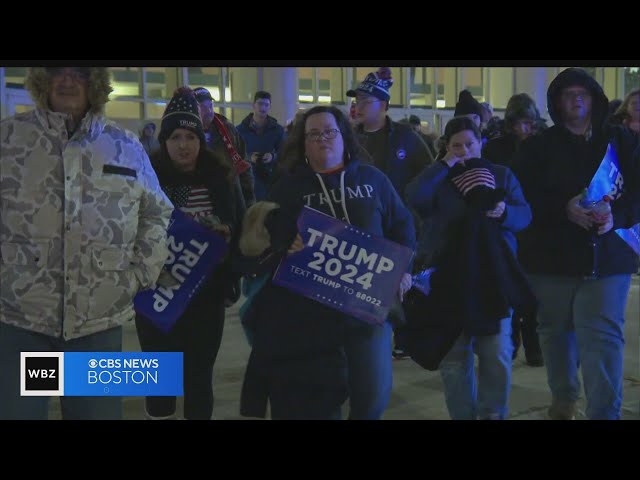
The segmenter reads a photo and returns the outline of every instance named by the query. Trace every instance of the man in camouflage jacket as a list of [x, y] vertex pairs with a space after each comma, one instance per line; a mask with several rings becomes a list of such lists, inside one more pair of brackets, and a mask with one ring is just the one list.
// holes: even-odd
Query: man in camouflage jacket
[[[37, 109], [3, 120], [0, 124], [0, 206], [0, 418], [47, 418], [48, 397], [20, 397], [20, 351], [122, 351], [122, 324], [134, 318], [133, 299], [138, 291], [153, 286], [168, 255], [166, 231], [173, 206], [160, 188], [146, 153], [135, 135], [103, 117], [111, 88], [107, 68], [31, 68], [25, 82]], [[63, 418], [121, 418], [120, 397], [61, 397]]]

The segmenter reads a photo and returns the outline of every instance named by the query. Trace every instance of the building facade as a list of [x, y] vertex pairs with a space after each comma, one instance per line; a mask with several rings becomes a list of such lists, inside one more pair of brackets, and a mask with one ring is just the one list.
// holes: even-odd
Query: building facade
[[[255, 91], [266, 90], [272, 93], [272, 115], [283, 125], [293, 118], [297, 110], [321, 104], [331, 104], [348, 109], [350, 99], [344, 94], [376, 67], [116, 67], [112, 68], [114, 90], [106, 109], [107, 116], [138, 134], [144, 122], [159, 120], [174, 89], [180, 85], [203, 86], [210, 90], [215, 100], [215, 109], [237, 125], [250, 111]], [[542, 114], [546, 117], [546, 91], [550, 82], [564, 67], [391, 67], [394, 79], [389, 114], [395, 121], [413, 114], [419, 116], [427, 130], [441, 133], [447, 120], [452, 116], [459, 90], [468, 88], [477, 100], [490, 102], [500, 117], [509, 99], [515, 93], [526, 92], [534, 98]], [[33, 108], [33, 104], [23, 85], [26, 67], [0, 67], [0, 101], [2, 118]], [[636, 66], [624, 67], [584, 67], [602, 85], [609, 99], [621, 98], [632, 89], [640, 87], [640, 68]]]

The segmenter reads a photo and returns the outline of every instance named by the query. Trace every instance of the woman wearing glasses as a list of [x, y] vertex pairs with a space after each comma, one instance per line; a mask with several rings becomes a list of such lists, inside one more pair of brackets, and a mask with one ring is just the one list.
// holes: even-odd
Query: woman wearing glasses
[[[267, 396], [270, 403], [271, 417], [281, 419], [340, 419], [341, 405], [350, 397], [350, 419], [380, 419], [388, 403], [392, 385], [391, 342], [391, 328], [387, 321], [381, 326], [371, 325], [268, 282], [255, 299], [256, 307], [250, 326], [253, 330], [253, 347], [246, 373], [241, 403], [241, 414], [249, 416], [264, 416]], [[300, 122], [296, 122], [283, 151], [283, 160], [286, 173], [271, 191], [268, 199], [274, 203], [264, 222], [270, 238], [270, 251], [282, 252], [276, 262], [286, 254], [302, 249], [303, 245], [297, 231], [296, 220], [305, 205], [380, 237], [384, 237], [413, 249], [415, 245], [415, 232], [412, 218], [387, 177], [375, 167], [360, 163], [361, 150], [354, 136], [347, 116], [333, 106], [318, 106], [307, 111]], [[405, 274], [398, 293], [402, 296], [411, 284], [411, 275]], [[253, 233], [243, 230], [243, 238]]]

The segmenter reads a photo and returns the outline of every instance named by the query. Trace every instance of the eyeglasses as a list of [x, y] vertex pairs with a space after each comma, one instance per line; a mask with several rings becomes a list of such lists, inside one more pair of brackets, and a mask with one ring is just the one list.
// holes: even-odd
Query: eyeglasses
[[381, 102], [380, 101], [379, 99], [356, 99], [354, 102], [356, 106], [362, 105], [366, 105], [377, 102]]
[[587, 91], [581, 91], [577, 92], [573, 91], [566, 91], [562, 93], [562, 95], [563, 99], [570, 100], [574, 100], [578, 98], [579, 97], [584, 100], [586, 99], [590, 99], [591, 97], [591, 93]]
[[312, 131], [304, 134], [306, 139], [312, 141], [318, 141], [323, 138], [330, 140], [335, 139], [339, 133], [342, 133], [337, 129], [333, 128], [331, 129], [327, 129], [323, 131]]
[[51, 77], [63, 77], [67, 75], [74, 81], [84, 80], [88, 80], [90, 76], [90, 68], [80, 68], [58, 67], [54, 67], [50, 68], [45, 68]]

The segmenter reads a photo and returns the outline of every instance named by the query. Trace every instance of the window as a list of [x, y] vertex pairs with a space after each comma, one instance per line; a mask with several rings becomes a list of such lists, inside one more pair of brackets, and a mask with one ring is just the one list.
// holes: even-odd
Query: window
[[160, 67], [146, 67], [145, 70], [146, 96], [150, 98], [165, 99], [170, 97], [173, 93], [172, 89], [168, 86], [167, 75], [166, 68]]
[[314, 91], [313, 87], [314, 75], [314, 68], [308, 67], [299, 67], [298, 70], [298, 86], [299, 90], [298, 94], [299, 102], [302, 103], [314, 103]]
[[114, 99], [118, 97], [137, 97], [141, 96], [140, 86], [141, 74], [141, 67], [111, 67], [113, 92], [110, 95], [110, 99]]
[[410, 107], [431, 107], [431, 101], [432, 87], [429, 76], [432, 76], [432, 68], [422, 67], [410, 67]]
[[258, 85], [258, 77], [256, 68], [240, 67], [231, 67], [226, 70], [228, 75], [225, 79], [225, 102], [247, 102], [252, 104], [255, 92], [259, 90]]
[[640, 67], [623, 67], [623, 73], [624, 81], [623, 79], [624, 91], [624, 95], [635, 89], [640, 88]]
[[488, 84], [489, 103], [496, 109], [506, 109], [507, 104], [514, 91], [514, 71], [512, 67], [489, 67], [488, 79], [489, 85]]
[[220, 102], [221, 67], [190, 67], [187, 69], [188, 75], [188, 82], [190, 87], [193, 88], [203, 87], [209, 90], [215, 102]]
[[462, 69], [463, 71], [464, 85], [460, 86], [459, 90], [466, 89], [470, 91], [474, 98], [480, 102], [484, 101], [483, 81], [482, 68], [480, 67], [466, 67]]
[[27, 68], [21, 67], [5, 67], [5, 83], [6, 87], [11, 88], [17, 88], [21, 89], [24, 88], [24, 82], [27, 70]]

